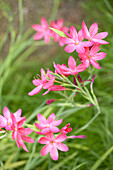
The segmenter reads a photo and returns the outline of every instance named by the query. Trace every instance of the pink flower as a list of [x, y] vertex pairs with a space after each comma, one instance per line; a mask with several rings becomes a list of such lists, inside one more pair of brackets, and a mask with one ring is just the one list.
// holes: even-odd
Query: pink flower
[[63, 64], [61, 65], [57, 64], [57, 66], [54, 62], [55, 72], [65, 76], [69, 76], [71, 73], [71, 75], [75, 75], [79, 73], [80, 72], [84, 71], [86, 68], [87, 67], [83, 64], [81, 64], [76, 67], [76, 63], [75, 59], [71, 56], [70, 55], [68, 62], [68, 64], [69, 68], [65, 67], [67, 66]]
[[68, 53], [72, 53], [76, 48], [76, 51], [79, 53], [83, 53], [85, 52], [85, 48], [83, 47], [88, 47], [92, 45], [93, 45], [93, 43], [88, 41], [86, 41], [82, 42], [84, 38], [83, 36], [82, 29], [78, 32], [78, 35], [77, 32], [74, 26], [71, 26], [70, 30], [70, 34], [65, 34], [68, 35], [69, 38], [63, 37], [62, 38], [62, 42], [65, 44], [69, 44], [65, 47], [65, 51]]
[[60, 91], [65, 90], [65, 87], [63, 87], [59, 85], [54, 85], [55, 77], [51, 74], [49, 73], [53, 73], [48, 69], [47, 71], [47, 75], [43, 69], [41, 69], [41, 79], [37, 78], [39, 79], [34, 79], [33, 82], [34, 85], [37, 86], [37, 87], [27, 94], [31, 96], [34, 95], [38, 94], [41, 90], [43, 88], [44, 89], [48, 89], [43, 95], [47, 94], [48, 93], [50, 92], [48, 91]]
[[28, 143], [34, 143], [35, 142], [32, 138], [27, 136], [28, 135], [34, 131], [29, 128], [24, 128], [22, 127], [23, 123], [27, 120], [26, 119], [20, 120], [17, 124], [15, 118], [15, 117], [13, 114], [12, 116], [13, 123], [12, 128], [13, 132], [12, 135], [12, 139], [17, 141], [16, 142], [16, 143], [19, 148], [22, 146], [23, 149], [27, 152], [29, 152], [26, 146], [23, 141], [27, 142]]
[[85, 38], [87, 39], [91, 42], [95, 44], [106, 44], [110, 43], [101, 39], [104, 39], [108, 34], [108, 32], [105, 32], [97, 33], [98, 29], [98, 24], [97, 23], [93, 23], [90, 27], [88, 32], [88, 30], [86, 25], [84, 21], [82, 23], [82, 29], [84, 37]]
[[47, 120], [46, 119], [46, 118], [39, 113], [37, 116], [38, 121], [39, 119], [40, 125], [39, 123], [35, 123], [35, 126], [42, 131], [41, 132], [40, 134], [47, 134], [48, 132], [52, 132], [56, 133], [60, 131], [58, 127], [55, 127], [61, 124], [63, 120], [64, 119], [56, 120], [55, 119], [55, 114], [53, 113], [49, 116]]
[[[7, 107], [4, 107], [3, 112], [4, 118], [1, 114], [0, 117], [0, 126], [1, 128], [5, 128], [7, 130], [11, 131], [12, 129], [12, 118], [11, 114], [12, 114]], [[16, 122], [20, 122], [19, 121], [24, 119], [26, 117], [20, 117], [22, 112], [22, 110], [20, 109], [18, 110], [16, 110], [18, 111], [13, 114], [15, 117]]]
[[66, 140], [67, 139], [66, 135], [62, 134], [60, 134], [56, 137], [54, 139], [54, 136], [52, 132], [51, 132], [47, 134], [46, 133], [46, 137], [41, 137], [39, 141], [40, 144], [47, 144], [42, 148], [41, 153], [41, 155], [44, 156], [48, 154], [50, 151], [50, 155], [52, 159], [56, 161], [57, 159], [58, 161], [58, 153], [57, 149], [60, 149], [58, 150], [66, 152], [70, 149], [64, 144], [60, 142], [62, 142]]
[[[69, 28], [64, 26], [63, 25], [63, 19], [58, 20], [56, 22], [52, 21], [51, 22], [51, 27], [61, 31], [64, 32], [68, 32], [69, 30]], [[54, 38], [55, 42], [59, 41], [60, 46], [63, 46], [64, 45], [61, 39], [60, 35], [59, 35], [53, 31], [51, 29], [52, 37]]]
[[91, 63], [95, 68], [100, 69], [101, 69], [101, 68], [97, 62], [96, 61], [96, 60], [100, 60], [104, 58], [106, 58], [104, 57], [108, 54], [104, 52], [102, 52], [98, 53], [99, 49], [100, 51], [99, 45], [95, 45], [90, 48], [92, 49], [86, 48], [86, 49], [84, 53], [83, 54], [79, 54], [79, 56], [81, 59], [81, 60], [86, 67], [87, 68], [90, 64]]
[[72, 131], [72, 128], [68, 126], [70, 126], [70, 123], [67, 124], [67, 125], [62, 128], [60, 132], [64, 134], [66, 134]]
[[41, 25], [37, 24], [36, 25], [32, 25], [32, 27], [35, 31], [39, 32], [34, 35], [34, 40], [39, 40], [43, 38], [43, 36], [46, 43], [47, 45], [50, 41], [50, 39], [51, 33], [49, 27], [49, 26], [46, 19], [43, 17], [41, 19]]

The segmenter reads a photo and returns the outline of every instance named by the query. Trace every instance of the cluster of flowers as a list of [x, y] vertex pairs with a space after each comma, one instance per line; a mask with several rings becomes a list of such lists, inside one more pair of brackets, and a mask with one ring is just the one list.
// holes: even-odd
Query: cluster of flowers
[[[27, 142], [28, 143], [33, 143], [35, 142], [32, 138], [27, 136], [28, 135], [34, 131], [29, 128], [24, 128], [22, 127], [25, 121], [26, 121], [25, 117], [21, 117], [22, 110], [20, 109], [16, 111], [18, 112], [12, 113], [11, 113], [7, 107], [4, 107], [3, 112], [4, 118], [1, 114], [0, 117], [0, 128], [5, 128], [6, 132], [7, 132], [11, 131], [12, 133], [12, 138], [15, 142], [16, 139], [16, 143], [19, 148], [22, 146], [24, 150], [28, 152], [28, 150], [23, 141]], [[3, 131], [3, 129], [0, 130]]]
[[[62, 142], [66, 140], [68, 138], [85, 138], [87, 137], [83, 135], [77, 136], [66, 136], [67, 133], [71, 132], [72, 128], [70, 127], [70, 123], [69, 123], [60, 130], [57, 126], [61, 124], [63, 120], [64, 119], [56, 120], [55, 119], [55, 114], [53, 113], [49, 116], [47, 120], [46, 119], [46, 118], [39, 113], [37, 116], [38, 120], [41, 123], [35, 123], [35, 127], [36, 126], [38, 131], [35, 132], [41, 136], [44, 135], [46, 136], [39, 139], [39, 143], [42, 144], [47, 144], [42, 148], [41, 153], [41, 155], [44, 156], [48, 154], [50, 151], [50, 155], [53, 160], [58, 160], [58, 153], [57, 149], [58, 149], [65, 152], [69, 150], [69, 148], [64, 144], [60, 142]], [[12, 134], [12, 138], [15, 142], [16, 139], [16, 143], [19, 148], [21, 147], [26, 151], [28, 152], [28, 150], [26, 146], [23, 142], [24, 141], [28, 143], [32, 143], [36, 142], [32, 139], [33, 138], [26, 136], [33, 132], [33, 130], [29, 128], [24, 128], [22, 127], [25, 121], [26, 121], [25, 117], [21, 117], [21, 113], [22, 113], [21, 109], [17, 110], [17, 112], [13, 113], [11, 113], [7, 107], [4, 107], [3, 111], [3, 115], [5, 116], [0, 115], [0, 131], [7, 132], [11, 132]], [[52, 133], [58, 133], [59, 131], [59, 133], [54, 139], [54, 134]], [[4, 131], [4, 127], [5, 129], [7, 131]]]
[[[60, 46], [68, 45], [64, 49], [68, 54], [76, 50], [78, 54], [79, 58], [78, 60], [82, 62], [76, 67], [76, 61], [71, 55], [68, 60], [68, 67], [64, 64], [61, 65], [54, 62], [55, 73], [47, 69], [47, 74], [43, 68], [41, 68], [41, 78], [39, 75], [33, 80], [33, 84], [37, 87], [27, 94], [31, 96], [35, 95], [40, 92], [42, 88], [47, 90], [43, 95], [47, 94], [50, 91], [58, 91], [69, 90], [61, 84], [59, 86], [58, 83], [63, 83], [56, 80], [55, 74], [59, 74], [64, 78], [64, 76], [67, 77], [70, 75], [74, 76], [74, 84], [77, 85], [76, 79], [75, 78], [75, 74], [76, 76], [82, 87], [83, 81], [78, 73], [82, 72], [88, 68], [91, 63], [96, 69], [102, 69], [99, 65], [96, 60], [102, 60], [107, 54], [103, 52], [97, 52], [101, 49], [99, 48], [101, 44], [107, 44], [109, 43], [103, 40], [109, 33], [105, 32], [97, 33], [98, 29], [98, 25], [99, 24], [95, 23], [91, 25], [89, 31], [88, 30], [84, 21], [82, 23], [82, 28], [77, 34], [77, 32], [74, 26], [70, 26], [70, 34], [68, 33], [69, 29], [68, 27], [63, 26], [63, 20], [61, 19], [55, 22], [51, 20], [51, 26], [53, 30], [50, 29], [48, 24], [45, 18], [41, 18], [41, 25], [37, 24], [32, 26], [37, 32], [35, 36], [34, 35], [34, 40], [38, 40], [44, 37], [45, 43], [49, 43], [51, 36], [55, 41], [55, 42], [59, 41]], [[41, 156], [47, 155], [50, 151], [50, 155], [53, 160], [58, 160], [58, 153], [57, 149], [65, 152], [69, 150], [69, 149], [66, 145], [61, 142], [65, 141], [68, 138], [85, 138], [85, 135], [75, 136], [66, 136], [73, 129], [69, 127], [71, 123], [69, 123], [60, 130], [57, 126], [58, 126], [62, 123], [63, 119], [55, 120], [55, 115], [53, 112], [47, 119], [39, 113], [37, 116], [39, 123], [34, 123], [37, 128], [36, 134], [37, 133], [40, 135], [45, 135], [39, 139], [39, 144], [46, 144], [41, 151]], [[24, 128], [23, 125], [26, 120], [25, 117], [21, 117], [22, 112], [20, 108], [15, 114], [10, 112], [7, 107], [4, 107], [3, 112], [4, 116], [0, 115], [0, 131], [4, 133], [11, 132], [13, 141], [17, 140], [16, 141], [17, 145], [19, 148], [22, 146], [24, 150], [28, 152], [28, 150], [23, 141], [30, 143], [34, 143], [35, 142], [32, 138], [27, 136], [34, 130], [28, 128]], [[92, 87], [94, 80], [95, 76], [93, 76], [91, 83], [91, 91], [93, 90]], [[47, 101], [48, 105], [54, 101], [56, 101], [53, 99]], [[59, 134], [53, 134], [57, 132]], [[85, 39], [88, 41], [83, 41]], [[90, 80], [85, 80], [88, 81]]]
[[[96, 60], [100, 60], [104, 58], [107, 54], [104, 52], [99, 52], [101, 43], [102, 44], [108, 44], [108, 42], [104, 40], [101, 39], [105, 38], [108, 34], [108, 32], [105, 32], [97, 33], [98, 29], [98, 24], [96, 23], [92, 24], [89, 29], [89, 32], [86, 25], [84, 21], [82, 23], [82, 28], [77, 34], [76, 28], [73, 26], [70, 27], [70, 34], [68, 33], [69, 29], [68, 27], [63, 26], [63, 21], [62, 19], [55, 21], [57, 22], [51, 21], [51, 27], [55, 30], [57, 30], [57, 33], [49, 28], [49, 26], [45, 18], [41, 18], [41, 25], [37, 24], [32, 26], [35, 31], [39, 32], [34, 36], [34, 40], [38, 40], [43, 38], [44, 36], [45, 42], [45, 43], [49, 43], [50, 39], [50, 37], [53, 37], [55, 41], [59, 41], [59, 44], [62, 46], [66, 44], [68, 44], [65, 48], [65, 52], [70, 53], [74, 51], [75, 49], [78, 54], [79, 58], [80, 59], [76, 59], [82, 62], [77, 66], [75, 59], [71, 56], [69, 57], [68, 62], [68, 67], [64, 64], [61, 65], [54, 62], [55, 73], [59, 73], [61, 76], [63, 75], [67, 77], [70, 75], [76, 75], [80, 72], [82, 72], [88, 68], [91, 63], [95, 68], [100, 69], [101, 69], [100, 65], [98, 64]], [[50, 73], [54, 73], [48, 69], [46, 75], [44, 70], [42, 68], [41, 71], [41, 81], [38, 77], [38, 79], [34, 78], [33, 83], [36, 87], [37, 86], [35, 89], [28, 93], [28, 95], [34, 95], [40, 92], [43, 86], [44, 89], [48, 89], [43, 95], [47, 94], [50, 91], [57, 91], [66, 90], [66, 88], [61, 86], [62, 85], [54, 85], [55, 79], [55, 77]], [[65, 37], [61, 37], [59, 32], [59, 34], [58, 35], [58, 31], [65, 33]], [[83, 41], [85, 37], [88, 41]]]
[[[58, 127], [55, 127], [59, 125], [62, 123], [63, 119], [57, 120], [55, 120], [55, 114], [53, 113], [49, 116], [47, 120], [46, 119], [46, 118], [39, 113], [37, 116], [37, 118], [40, 123], [35, 123], [35, 125], [39, 130], [40, 128], [40, 132], [35, 132], [41, 135], [45, 135], [45, 136], [40, 138], [39, 141], [40, 144], [47, 144], [42, 148], [41, 153], [42, 156], [47, 155], [50, 151], [50, 155], [53, 160], [58, 160], [58, 153], [57, 149], [60, 149], [58, 150], [66, 152], [70, 149], [64, 144], [60, 142], [62, 142], [66, 140], [68, 138], [73, 138], [71, 139], [78, 138], [85, 138], [87, 137], [83, 135], [77, 136], [67, 136], [68, 133], [71, 132], [72, 128], [70, 126], [69, 128], [70, 124], [71, 123], [69, 123], [60, 130]], [[60, 133], [56, 135], [53, 134], [56, 133]]]

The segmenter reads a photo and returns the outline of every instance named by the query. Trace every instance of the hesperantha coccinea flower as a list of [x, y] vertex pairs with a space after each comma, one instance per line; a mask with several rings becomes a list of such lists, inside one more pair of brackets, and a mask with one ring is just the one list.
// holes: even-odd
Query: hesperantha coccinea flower
[[84, 41], [83, 42], [84, 38], [83, 34], [82, 29], [77, 33], [76, 28], [73, 26], [71, 26], [70, 29], [70, 35], [69, 33], [65, 34], [69, 37], [64, 37], [62, 38], [62, 42], [65, 44], [69, 44], [65, 47], [65, 51], [68, 53], [72, 53], [75, 49], [77, 52], [78, 53], [83, 53], [85, 52], [85, 48], [83, 47], [89, 47], [93, 45], [93, 43], [88, 41]]
[[18, 111], [14, 113], [14, 114], [10, 112], [8, 108], [6, 107], [4, 107], [3, 112], [4, 118], [1, 114], [0, 117], [0, 128], [5, 128], [7, 131], [8, 133], [8, 131], [12, 133], [12, 139], [15, 140], [16, 140], [17, 146], [20, 148], [22, 146], [24, 150], [28, 152], [28, 151], [24, 143], [22, 142], [24, 141], [28, 143], [34, 143], [35, 141], [31, 138], [26, 135], [28, 135], [32, 132], [34, 131], [29, 128], [23, 128], [22, 126], [26, 120], [25, 117], [20, 117], [22, 112], [22, 110], [21, 109], [17, 110]]
[[[58, 19], [60, 20], [52, 21], [51, 22], [51, 27], [61, 31], [65, 33], [67, 33], [69, 30], [69, 28], [65, 26], [63, 26], [63, 21], [64, 23], [63, 19]], [[52, 37], [54, 38], [55, 42], [59, 41], [59, 45], [62, 46], [65, 44], [62, 42], [61, 36], [56, 33], [55, 32], [51, 30]]]
[[60, 74], [66, 76], [66, 77], [70, 75], [75, 75], [79, 73], [79, 72], [83, 72], [86, 68], [87, 67], [83, 64], [85, 63], [82, 63], [77, 66], [76, 67], [76, 62], [74, 58], [71, 56], [70, 55], [68, 62], [69, 69], [67, 66], [63, 64], [61, 65], [57, 64], [57, 66], [54, 62], [55, 72]]
[[54, 73], [48, 69], [46, 74], [44, 70], [45, 69], [41, 69], [41, 79], [37, 78], [36, 80], [36, 77], [33, 81], [33, 83], [36, 87], [37, 85], [37, 87], [27, 94], [31, 96], [34, 95], [38, 94], [41, 90], [43, 87], [43, 89], [47, 89], [47, 91], [42, 95], [46, 95], [46, 94], [50, 92], [48, 91], [61, 91], [67, 89], [64, 87], [59, 85], [55, 85], [54, 83], [55, 81], [55, 77], [50, 73]]
[[46, 19], [43, 17], [41, 19], [41, 25], [38, 24], [32, 25], [32, 28], [36, 31], [38, 32], [34, 35], [34, 40], [39, 40], [43, 38], [44, 38], [46, 44], [48, 44], [50, 42], [51, 32], [49, 28], [49, 26]]
[[45, 135], [39, 139], [39, 143], [42, 144], [47, 144], [42, 148], [41, 153], [41, 155], [44, 156], [48, 154], [50, 151], [50, 155], [53, 160], [58, 160], [58, 150], [65, 152], [66, 152], [70, 149], [63, 143], [61, 142], [65, 141], [68, 137], [70, 139], [81, 138], [85, 139], [86, 137], [85, 135], [73, 136], [67, 136], [70, 131], [71, 133], [72, 129], [70, 126], [69, 128], [70, 124], [71, 123], [66, 124], [61, 130], [57, 127], [55, 126], [59, 126], [62, 123], [63, 119], [57, 120], [55, 120], [55, 115], [53, 112], [47, 119], [39, 113], [37, 116], [38, 120], [41, 123], [35, 123], [35, 126], [41, 131], [35, 132], [38, 133], [40, 135]]
[[35, 126], [39, 129], [41, 130], [41, 134], [45, 134], [49, 132], [57, 133], [61, 130], [57, 127], [55, 126], [58, 126], [62, 123], [63, 119], [57, 120], [55, 120], [55, 114], [53, 113], [49, 116], [47, 120], [46, 119], [44, 116], [39, 113], [38, 112], [37, 118], [40, 123], [35, 123]]
[[[4, 118], [1, 114], [0, 117], [0, 128], [5, 128], [5, 129], [10, 131], [11, 129], [12, 131], [12, 122], [13, 124], [12, 119], [11, 113], [12, 114], [7, 107], [5, 107], [3, 108], [3, 112]], [[15, 117], [16, 124], [17, 123], [21, 120], [25, 119], [25, 117], [20, 117], [22, 113], [22, 110], [20, 109], [18, 110], [14, 113], [13, 114]]]
[[81, 62], [87, 67], [85, 68], [89, 67], [90, 64], [92, 64], [95, 68], [100, 69], [101, 69], [101, 68], [97, 62], [99, 60], [101, 60], [106, 57], [107, 53], [103, 52], [99, 52], [99, 53], [97, 52], [101, 49], [100, 48], [99, 49], [100, 45], [94, 45], [90, 48], [85, 48], [85, 52], [83, 54], [79, 54], [79, 56], [81, 60]]
[[91, 42], [98, 45], [101, 44], [106, 44], [110, 43], [104, 40], [101, 39], [104, 39], [108, 34], [108, 32], [105, 32], [97, 33], [98, 31], [98, 24], [97, 23], [93, 23], [90, 27], [88, 32], [88, 29], [84, 21], [82, 23], [82, 30], [84, 38], [89, 40]]

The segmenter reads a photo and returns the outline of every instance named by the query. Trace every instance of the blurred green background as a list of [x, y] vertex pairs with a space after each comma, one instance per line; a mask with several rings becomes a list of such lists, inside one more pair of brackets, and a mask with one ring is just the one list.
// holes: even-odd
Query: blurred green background
[[[33, 24], [40, 24], [40, 20], [43, 15], [49, 22], [50, 20], [64, 18], [64, 25], [69, 26], [74, 25], [79, 30], [84, 19], [88, 27], [93, 23], [97, 22], [99, 26], [99, 32], [104, 31], [108, 31], [109, 34], [106, 40], [110, 42], [109, 45], [103, 46], [102, 45], [101, 50], [107, 53], [106, 59], [100, 60], [101, 70], [95, 70], [96, 78], [94, 84], [94, 89], [96, 96], [100, 98], [100, 105], [101, 113], [97, 119], [86, 129], [80, 133], [87, 136], [86, 140], [79, 139], [73, 140], [68, 140], [66, 144], [70, 147], [69, 152], [65, 153], [59, 152], [59, 160], [55, 162], [51, 160], [50, 156], [41, 157], [40, 152], [42, 145], [38, 144], [38, 135], [34, 133], [31, 135], [36, 140], [35, 144], [26, 144], [30, 152], [26, 153], [23, 149], [18, 149], [15, 143], [10, 139], [3, 138], [5, 139], [0, 140], [0, 159], [1, 169], [44, 170], [48, 169], [53, 170], [65, 169], [72, 170], [88, 170], [92, 169], [105, 170], [113, 170], [113, 94], [113, 48], [113, 0], [60, 0], [48, 0], [44, 1], [40, 0], [20, 0], [16, 1], [12, 0], [6, 0], [4, 1], [0, 0], [0, 19], [1, 23], [0, 30], [0, 105], [1, 115], [4, 106], [6, 106], [13, 112], [21, 108], [24, 114], [28, 119], [28, 123], [33, 124], [36, 119], [36, 114], [39, 112], [47, 115], [52, 112], [59, 113], [63, 113], [64, 120], [63, 125], [70, 122], [73, 129], [72, 133], [85, 124], [94, 116], [95, 110], [93, 107], [84, 109], [76, 110], [78, 109], [63, 106], [61, 107], [46, 107], [46, 100], [53, 98], [59, 98], [59, 95], [51, 92], [47, 96], [42, 96], [43, 91], [36, 95], [31, 97], [26, 94], [34, 88], [32, 83], [33, 77], [40, 73], [40, 69], [43, 67], [45, 69], [49, 67], [53, 71], [53, 61], [60, 64], [67, 63], [69, 55], [56, 43], [51, 42], [49, 45], [45, 45], [43, 40], [33, 42], [34, 31], [31, 28]], [[79, 94], [76, 99], [79, 100]], [[80, 103], [83, 103], [80, 97]], [[83, 78], [85, 81], [85, 74]]]

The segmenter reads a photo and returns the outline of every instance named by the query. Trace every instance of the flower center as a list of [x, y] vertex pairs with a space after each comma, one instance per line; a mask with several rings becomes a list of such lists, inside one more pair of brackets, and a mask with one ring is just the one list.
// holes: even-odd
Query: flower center
[[8, 123], [8, 125], [11, 125], [11, 123]]

